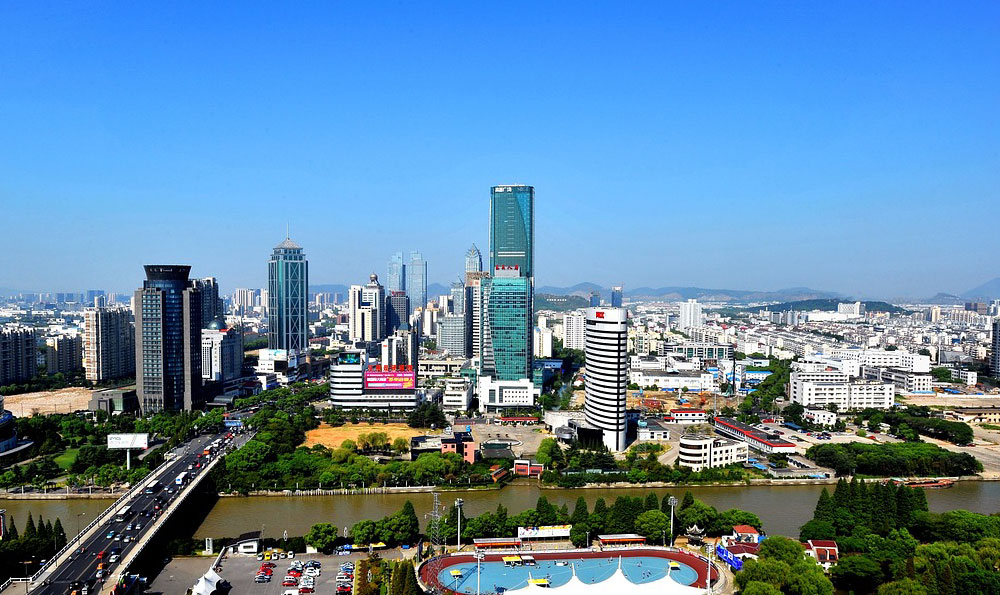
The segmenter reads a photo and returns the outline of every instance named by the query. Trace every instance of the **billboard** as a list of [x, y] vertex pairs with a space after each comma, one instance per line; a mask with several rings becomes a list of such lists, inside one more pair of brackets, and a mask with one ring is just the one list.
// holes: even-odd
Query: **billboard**
[[567, 524], [565, 525], [537, 526], [533, 527], [518, 527], [518, 538], [524, 539], [545, 538], [569, 538], [572, 525]]
[[741, 570], [743, 566], [742, 560], [737, 557], [720, 545], [716, 545], [716, 553], [719, 558], [727, 563], [735, 570]]
[[109, 434], [107, 437], [107, 448], [112, 449], [148, 449], [148, 438], [149, 434], [145, 433], [139, 434]]
[[385, 389], [412, 390], [416, 388], [416, 373], [413, 371], [385, 371], [369, 370], [364, 373], [364, 385], [365, 389]]

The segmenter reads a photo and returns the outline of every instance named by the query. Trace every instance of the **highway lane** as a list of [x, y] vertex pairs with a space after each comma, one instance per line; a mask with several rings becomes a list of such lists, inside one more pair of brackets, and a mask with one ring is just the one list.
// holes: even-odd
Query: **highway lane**
[[[143, 488], [126, 503], [116, 504], [119, 510], [128, 507], [130, 512], [122, 518], [117, 510], [104, 520], [77, 547], [70, 559], [66, 561], [49, 576], [47, 583], [37, 586], [31, 593], [50, 595], [65, 595], [70, 593], [76, 581], [90, 584], [90, 593], [98, 592], [104, 581], [116, 580], [121, 570], [119, 561], [111, 562], [112, 550], [118, 550], [118, 557], [122, 558], [142, 540], [151, 537], [148, 533], [164, 507], [171, 505], [182, 487], [175, 482], [181, 473], [189, 474], [184, 484], [201, 472], [209, 457], [215, 457], [220, 454], [204, 455], [205, 448], [216, 440], [225, 440], [228, 431], [216, 434], [199, 436], [171, 451], [172, 459], [156, 477], [143, 480]], [[235, 435], [232, 446], [243, 445], [248, 435]], [[103, 578], [98, 576], [98, 564], [103, 562], [105, 570]], [[152, 488], [148, 487], [154, 480], [158, 485]]]

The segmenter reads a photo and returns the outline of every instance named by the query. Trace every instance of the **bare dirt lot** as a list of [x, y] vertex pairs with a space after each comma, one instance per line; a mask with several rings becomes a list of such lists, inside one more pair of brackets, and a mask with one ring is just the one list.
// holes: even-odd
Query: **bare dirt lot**
[[36, 414], [69, 413], [78, 410], [87, 409], [93, 391], [86, 388], [73, 387], [52, 391], [35, 392], [8, 396], [4, 398], [4, 407], [18, 417], [28, 417]]
[[927, 395], [926, 396], [908, 395], [900, 401], [908, 405], [925, 406], [941, 406], [949, 408], [958, 407], [987, 407], [1000, 406], [1000, 396], [991, 396], [975, 397], [967, 396], [963, 397], [959, 396], [955, 397], [942, 395]]
[[334, 427], [324, 423], [317, 428], [307, 432], [304, 446], [309, 447], [319, 444], [331, 449], [339, 447], [342, 442], [348, 439], [356, 441], [359, 435], [364, 433], [369, 434], [376, 432], [380, 432], [388, 434], [390, 442], [400, 437], [407, 439], [416, 436], [432, 434], [430, 430], [410, 428], [404, 424], [385, 424], [377, 423], [371, 424], [365, 423], [353, 424], [349, 423], [339, 427]]

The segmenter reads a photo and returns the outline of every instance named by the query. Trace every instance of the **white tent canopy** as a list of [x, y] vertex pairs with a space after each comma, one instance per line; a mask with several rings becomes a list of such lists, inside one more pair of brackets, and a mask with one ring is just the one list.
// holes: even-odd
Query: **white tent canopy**
[[[562, 586], [553, 588], [560, 595], [597, 595], [601, 593], [627, 593], [631, 595], [703, 595], [707, 590], [680, 584], [667, 576], [659, 580], [638, 584], [631, 582], [625, 575], [621, 566], [620, 557], [618, 568], [612, 576], [600, 582], [594, 583], [586, 583], [577, 576], [574, 568], [573, 576], [568, 583]], [[529, 589], [548, 589], [550, 588], [529, 582]]]
[[216, 591], [218, 583], [222, 580], [221, 576], [216, 573], [213, 569], [209, 569], [203, 576], [199, 578], [192, 590], [192, 595], [213, 595], [218, 591]]

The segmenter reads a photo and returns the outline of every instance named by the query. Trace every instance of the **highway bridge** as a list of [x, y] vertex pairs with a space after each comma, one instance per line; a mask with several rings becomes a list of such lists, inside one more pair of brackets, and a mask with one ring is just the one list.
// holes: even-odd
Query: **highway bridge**
[[[86, 527], [32, 577], [9, 580], [0, 587], [0, 593], [17, 584], [28, 583], [27, 590], [36, 595], [68, 595], [86, 583], [90, 594], [111, 594], [121, 578], [126, 578], [130, 566], [156, 534], [221, 459], [221, 455], [242, 447], [253, 435], [249, 432], [237, 434], [227, 442], [228, 429], [220, 433], [196, 437], [171, 451], [164, 462], [146, 478], [134, 486]], [[210, 454], [205, 454], [214, 442], [219, 446]], [[98, 565], [103, 564], [103, 573], [98, 574]]]

